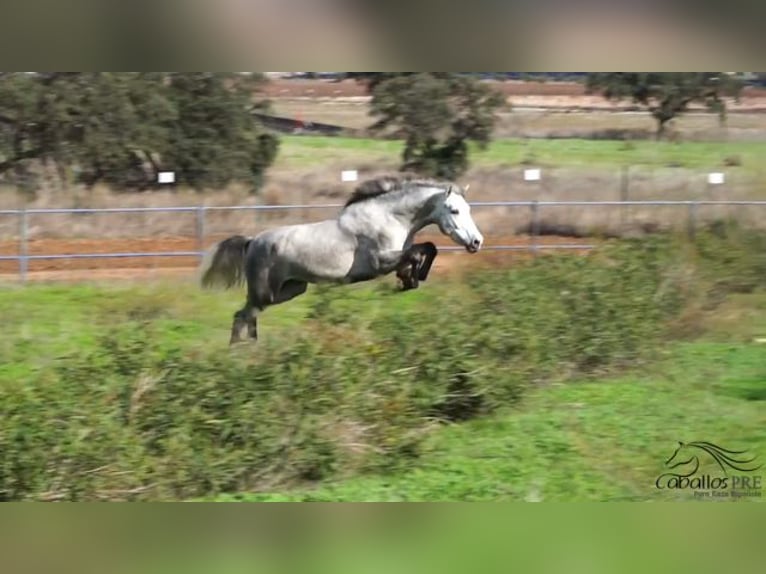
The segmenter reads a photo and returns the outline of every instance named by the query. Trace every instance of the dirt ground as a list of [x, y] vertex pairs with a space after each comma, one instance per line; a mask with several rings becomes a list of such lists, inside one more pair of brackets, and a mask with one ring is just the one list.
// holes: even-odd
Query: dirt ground
[[[364, 84], [351, 80], [337, 81], [327, 80], [287, 79], [274, 79], [265, 86], [265, 94], [270, 97], [322, 97], [326, 98], [341, 97], [368, 97]], [[558, 82], [523, 82], [510, 81], [494, 83], [498, 89], [509, 96], [532, 95], [580, 96], [585, 94], [584, 86], [576, 83]]]
[[[508, 97], [509, 101], [516, 106], [543, 107], [577, 109], [629, 109], [633, 106], [629, 103], [609, 103], [601, 95], [587, 95], [583, 84], [570, 82], [532, 82], [508, 81], [506, 82], [493, 82], [494, 86]], [[306, 80], [302, 79], [274, 79], [266, 85], [264, 92], [268, 98], [336, 98], [365, 100], [368, 96], [363, 85], [355, 81]], [[746, 87], [739, 102], [730, 102], [728, 111], [766, 109], [766, 88]]]
[[[135, 257], [79, 259], [41, 259], [29, 261], [28, 279], [32, 281], [77, 281], [90, 280], [137, 279], [154, 276], [193, 276], [199, 263], [199, 257], [195, 256], [160, 257]], [[28, 247], [28, 255], [79, 254], [87, 253], [100, 254], [136, 252], [148, 253], [176, 251], [195, 251], [199, 249], [195, 238], [185, 237], [169, 237], [165, 238], [81, 239], [60, 240], [56, 239], [41, 239], [30, 241]], [[487, 249], [473, 256], [461, 251], [442, 251], [436, 261], [434, 270], [464, 270], [508, 264], [531, 256], [530, 251], [495, 251]], [[544, 247], [555, 245], [579, 245], [593, 243], [586, 240], [561, 237], [540, 237], [536, 243], [541, 247], [539, 254], [558, 252]], [[530, 238], [522, 235], [505, 237], [495, 236], [487, 238], [487, 247], [501, 245], [525, 248], [530, 245]], [[18, 280], [19, 262], [11, 260], [2, 260], [0, 264], [0, 280], [9, 281]], [[0, 245], [0, 255], [18, 255], [18, 243], [4, 240]], [[425, 235], [418, 240], [432, 240], [440, 246], [448, 246], [444, 239], [430, 235]], [[205, 242], [206, 246], [224, 237], [208, 237]], [[567, 250], [567, 252], [584, 253], [586, 250]]]

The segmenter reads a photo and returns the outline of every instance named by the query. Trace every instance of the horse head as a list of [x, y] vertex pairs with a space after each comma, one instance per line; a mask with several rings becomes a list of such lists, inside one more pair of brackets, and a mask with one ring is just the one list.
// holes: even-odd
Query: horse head
[[442, 200], [436, 207], [433, 216], [442, 233], [449, 236], [453, 241], [463, 246], [471, 253], [477, 252], [483, 244], [483, 238], [471, 215], [471, 208], [465, 198], [465, 193], [469, 186], [462, 189], [455, 184], [450, 184], [445, 193], [441, 196]]

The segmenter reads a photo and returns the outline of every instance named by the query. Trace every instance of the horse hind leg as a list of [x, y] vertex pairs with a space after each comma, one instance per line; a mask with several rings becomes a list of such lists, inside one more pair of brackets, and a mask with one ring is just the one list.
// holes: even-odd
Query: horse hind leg
[[258, 337], [257, 326], [257, 316], [262, 309], [255, 306], [248, 300], [245, 306], [234, 314], [231, 332], [230, 344], [234, 344], [242, 342], [241, 332], [246, 326], [247, 330], [248, 338], [256, 341]]
[[266, 307], [287, 301], [305, 292], [307, 288], [307, 283], [294, 280], [288, 280], [284, 282], [275, 290], [273, 285], [277, 280], [274, 274], [262, 273], [255, 287], [249, 295], [247, 305], [242, 311], [242, 318], [247, 327], [248, 337], [253, 340], [258, 340], [257, 320], [258, 316]]
[[278, 291], [274, 300], [274, 304], [282, 303], [294, 298], [302, 294], [307, 290], [308, 284], [307, 282], [292, 279], [284, 282], [280, 287], [279, 291]]
[[252, 308], [248, 302], [245, 306], [234, 314], [230, 339], [230, 345], [241, 342], [241, 332], [243, 328], [247, 326], [249, 332], [252, 312]]
[[247, 329], [248, 337], [253, 340], [258, 340], [257, 319], [259, 313], [262, 310], [254, 307], [250, 309], [248, 317], [247, 325]]
[[[241, 332], [244, 327], [247, 327], [248, 337], [253, 340], [258, 340], [257, 319], [259, 313], [265, 309], [266, 305], [260, 305], [250, 297], [245, 306], [234, 314], [230, 344], [241, 342]], [[282, 303], [302, 294], [306, 291], [308, 284], [302, 281], [288, 280], [281, 287], [280, 291], [274, 296], [270, 297], [270, 305]]]
[[258, 316], [267, 306], [275, 304], [275, 297], [269, 281], [269, 271], [266, 267], [258, 270], [252, 285], [249, 288], [247, 304], [243, 310], [243, 316], [244, 323], [247, 327], [248, 338], [254, 341], [258, 339]]
[[256, 341], [258, 337], [257, 326], [257, 316], [270, 302], [270, 295], [265, 281], [261, 281], [256, 284], [256, 288], [252, 288], [248, 285], [248, 294], [246, 302], [243, 308], [237, 311], [234, 315], [229, 345], [242, 342], [241, 333], [246, 326], [248, 338]]

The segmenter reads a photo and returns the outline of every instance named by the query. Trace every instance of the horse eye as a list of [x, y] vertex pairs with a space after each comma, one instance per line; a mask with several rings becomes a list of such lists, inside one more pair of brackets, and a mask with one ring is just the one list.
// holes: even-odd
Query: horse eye
[[450, 210], [450, 213], [454, 215], [458, 215], [459, 214], [459, 210], [454, 208]]

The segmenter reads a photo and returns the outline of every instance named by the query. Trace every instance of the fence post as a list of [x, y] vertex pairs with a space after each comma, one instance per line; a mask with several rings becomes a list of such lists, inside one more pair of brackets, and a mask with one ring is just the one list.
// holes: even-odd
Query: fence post
[[196, 211], [196, 235], [197, 251], [198, 251], [200, 260], [204, 257], [204, 253], [205, 245], [204, 247], [205, 233], [205, 216], [206, 208], [203, 206], [199, 206]]
[[[620, 194], [620, 202], [627, 202], [629, 199], [629, 166], [624, 165], [621, 171]], [[622, 205], [620, 209], [621, 226], [624, 230], [626, 223], [628, 206]]]
[[28, 216], [26, 208], [23, 208], [20, 213], [19, 226], [19, 273], [22, 284], [26, 283], [28, 271]]
[[538, 248], [537, 241], [540, 232], [539, 209], [539, 205], [537, 200], [535, 200], [530, 204], [531, 214], [531, 232], [529, 242], [529, 250], [533, 257], [537, 257]]
[[694, 241], [696, 237], [696, 227], [697, 213], [699, 204], [695, 201], [691, 201], [688, 205], [687, 229], [689, 240]]

